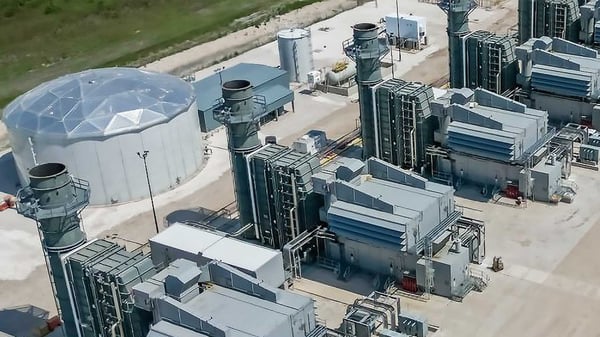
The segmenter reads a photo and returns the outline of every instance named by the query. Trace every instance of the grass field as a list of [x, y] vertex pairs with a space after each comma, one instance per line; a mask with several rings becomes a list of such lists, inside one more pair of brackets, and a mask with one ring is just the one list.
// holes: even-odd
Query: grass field
[[0, 0], [0, 107], [4, 106], [16, 96], [42, 82], [67, 73], [100, 66], [125, 65], [136, 66], [199, 43], [211, 40], [227, 32], [258, 24], [275, 15], [284, 13], [321, 0]]

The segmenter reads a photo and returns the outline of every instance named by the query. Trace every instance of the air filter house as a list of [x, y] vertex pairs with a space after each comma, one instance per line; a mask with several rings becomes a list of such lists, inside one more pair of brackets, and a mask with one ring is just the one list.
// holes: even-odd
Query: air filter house
[[203, 149], [196, 105], [196, 98], [191, 86], [183, 80], [172, 76], [130, 68], [107, 68], [89, 70], [64, 76], [41, 85], [22, 95], [8, 105], [4, 111], [3, 120], [7, 127], [19, 177], [23, 186], [27, 185], [27, 171], [38, 163], [61, 162], [68, 166], [72, 174], [89, 181], [93, 193], [90, 200], [90, 204], [103, 205], [142, 199], [149, 196], [143, 162], [138, 156], [138, 152], [149, 151], [147, 158], [150, 182], [155, 193], [164, 192], [175, 187], [198, 171], [203, 163]]

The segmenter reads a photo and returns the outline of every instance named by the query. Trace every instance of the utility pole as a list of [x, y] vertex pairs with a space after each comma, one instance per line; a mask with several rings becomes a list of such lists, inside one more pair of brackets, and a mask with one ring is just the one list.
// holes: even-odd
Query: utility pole
[[[398, 60], [401, 61], [401, 47], [400, 47], [398, 42], [400, 41], [400, 34], [399, 9], [398, 0], [395, 1], [396, 9], [396, 14], [397, 32], [396, 32], [398, 35], [397, 39], [396, 44], [398, 47]], [[421, 38], [419, 37], [421, 36], [417, 36], [417, 39]]]
[[150, 196], [151, 203], [153, 214], [155, 226], [155, 229], [157, 234], [159, 233], [159, 229], [153, 197], [149, 175], [147, 163], [147, 157], [149, 153], [149, 151], [144, 149], [143, 153], [137, 152], [138, 157], [143, 160], [147, 180], [148, 188]]
[[391, 62], [392, 78], [396, 79], [395, 78], [394, 64], [394, 60], [393, 53], [394, 45], [396, 45], [396, 40], [394, 40], [394, 34], [392, 33], [391, 32], [388, 36], [388, 43], [390, 40], [394, 42], [393, 43], [390, 47], [390, 58]]

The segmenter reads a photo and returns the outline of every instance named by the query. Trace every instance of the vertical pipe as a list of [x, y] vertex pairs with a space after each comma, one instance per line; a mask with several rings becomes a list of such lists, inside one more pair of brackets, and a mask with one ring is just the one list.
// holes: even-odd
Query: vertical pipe
[[372, 105], [374, 125], [374, 140], [375, 154], [376, 158], [382, 159], [381, 158], [380, 154], [379, 133], [379, 122], [377, 116], [378, 110], [376, 102], [376, 91], [380, 86], [383, 82], [381, 82], [371, 87]]
[[[260, 148], [245, 156], [246, 162], [246, 166], [250, 196], [252, 208], [252, 214], [254, 223], [255, 235], [256, 240], [260, 240], [260, 234], [258, 221], [257, 214], [257, 207], [255, 199], [255, 190], [252, 177], [250, 166], [250, 162], [253, 156], [263, 148]], [[268, 143], [265, 147], [271, 146]]]
[[[62, 272], [64, 276], [65, 274], [65, 284], [67, 287], [68, 296], [69, 302], [71, 308], [71, 312], [74, 318], [75, 318], [79, 317], [78, 316], [76, 312], [76, 307], [72, 290], [67, 281], [66, 276], [67, 275], [66, 268], [65, 264], [66, 264], [64, 256], [62, 259], [61, 257]], [[81, 330], [78, 323], [77, 323], [76, 329], [77, 335], [78, 337], [82, 337]], [[77, 322], [80, 321], [77, 319]], [[65, 309], [62, 310], [66, 310], [66, 307]]]
[[468, 67], [466, 55], [467, 55], [466, 47], [466, 43], [469, 36], [475, 32], [471, 32], [460, 38], [462, 41], [462, 50], [463, 56], [462, 54], [463, 60], [463, 86], [465, 87], [469, 87], [468, 76], [467, 78]]
[[300, 232], [299, 225], [298, 206], [298, 202], [296, 193], [296, 189], [295, 174], [292, 173], [291, 176], [292, 194], [294, 207], [293, 206], [294, 213], [294, 217], [292, 218], [294, 222], [294, 224], [292, 224], [293, 231], [291, 232], [293, 233], [292, 238], [293, 240]]

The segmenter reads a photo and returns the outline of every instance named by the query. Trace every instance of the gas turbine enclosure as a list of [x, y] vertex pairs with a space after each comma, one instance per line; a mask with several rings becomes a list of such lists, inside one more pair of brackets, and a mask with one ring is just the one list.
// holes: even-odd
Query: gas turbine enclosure
[[151, 185], [155, 194], [174, 188], [199, 170], [203, 161], [203, 149], [195, 96], [191, 85], [176, 77], [132, 68], [106, 68], [89, 70], [64, 76], [43, 84], [20, 96], [5, 108], [3, 119], [7, 126], [21, 185], [28, 185], [27, 173], [36, 163], [55, 162], [64, 163], [73, 175], [89, 181], [92, 191], [90, 204], [103, 205], [143, 199], [149, 196], [143, 161], [137, 156], [137, 152], [150, 151], [147, 160]]

